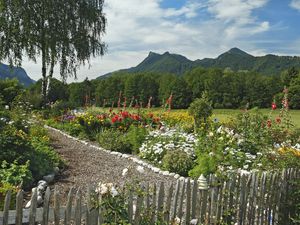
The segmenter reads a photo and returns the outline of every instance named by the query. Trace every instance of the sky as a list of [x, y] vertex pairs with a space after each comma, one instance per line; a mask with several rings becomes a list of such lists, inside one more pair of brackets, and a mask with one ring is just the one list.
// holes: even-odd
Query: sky
[[[135, 66], [148, 56], [150, 51], [158, 53], [170, 52], [183, 55], [192, 60], [208, 57], [214, 58], [233, 47], [237, 47], [253, 55], [258, 56], [267, 54], [288, 55], [300, 55], [300, 0], [105, 0], [104, 10], [107, 20], [106, 34], [102, 37], [108, 47], [105, 55], [91, 60], [91, 65], [79, 68], [77, 81], [82, 81], [87, 77], [93, 79], [106, 73]], [[39, 60], [36, 64], [25, 60], [22, 65], [32, 79], [38, 80], [41, 76], [41, 64]], [[55, 69], [55, 77], [59, 78], [59, 69]], [[68, 82], [73, 82], [74, 78], [68, 78]]]

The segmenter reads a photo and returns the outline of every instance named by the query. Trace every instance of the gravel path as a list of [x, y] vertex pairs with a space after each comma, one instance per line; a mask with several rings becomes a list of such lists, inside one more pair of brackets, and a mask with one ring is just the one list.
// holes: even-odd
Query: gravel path
[[[125, 182], [135, 182], [138, 180], [148, 182], [163, 182], [167, 183], [177, 180], [170, 176], [165, 176], [154, 172], [144, 167], [144, 173], [139, 173], [136, 169], [138, 164], [128, 159], [119, 157], [91, 147], [65, 136], [56, 131], [50, 129], [49, 134], [52, 141], [52, 145], [59, 154], [66, 162], [66, 167], [56, 179], [55, 185], [61, 193], [67, 193], [71, 187], [86, 189], [88, 185], [94, 185], [100, 182], [110, 182], [119, 185]], [[123, 168], [131, 168], [131, 174], [124, 178], [122, 175]]]

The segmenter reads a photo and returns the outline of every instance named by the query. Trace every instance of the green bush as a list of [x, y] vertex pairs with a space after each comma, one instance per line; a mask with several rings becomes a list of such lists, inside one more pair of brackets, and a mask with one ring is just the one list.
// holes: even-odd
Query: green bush
[[21, 186], [27, 187], [31, 184], [32, 180], [32, 175], [30, 170], [29, 169], [29, 161], [25, 162], [27, 163], [23, 165], [18, 165], [16, 161], [10, 164], [9, 164], [5, 161], [3, 161], [0, 168], [0, 181], [2, 182], [11, 184], [15, 186]]
[[139, 153], [139, 149], [145, 140], [145, 139], [149, 132], [148, 131], [145, 127], [130, 126], [126, 134], [126, 139], [131, 146], [132, 150], [135, 154], [137, 154]]
[[5, 197], [8, 191], [11, 191], [11, 198], [10, 205], [10, 209], [15, 209], [16, 197], [18, 190], [18, 188], [6, 182], [0, 180], [0, 211], [3, 211], [4, 205], [4, 203]]
[[100, 146], [106, 149], [123, 153], [131, 153], [131, 146], [126, 139], [126, 137], [123, 132], [120, 131], [116, 129], [108, 129], [98, 134], [96, 138]]
[[186, 153], [180, 150], [175, 150], [173, 151], [167, 151], [167, 152], [163, 158], [162, 160], [162, 164], [163, 168], [171, 172], [177, 173], [183, 176], [187, 176], [190, 169], [192, 169], [193, 165], [193, 159]]

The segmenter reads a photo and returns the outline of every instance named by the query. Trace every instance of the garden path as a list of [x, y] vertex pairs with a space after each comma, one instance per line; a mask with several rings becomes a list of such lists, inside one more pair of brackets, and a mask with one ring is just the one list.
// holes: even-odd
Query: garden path
[[[57, 177], [55, 185], [62, 194], [68, 192], [71, 187], [80, 187], [84, 189], [90, 184], [94, 185], [100, 182], [108, 183], [107, 182], [118, 184], [116, 185], [124, 184], [124, 182], [135, 182], [138, 180], [152, 183], [155, 182], [170, 182], [175, 181], [175, 178], [169, 176], [165, 176], [154, 172], [144, 167], [144, 173], [137, 172], [136, 168], [138, 164], [128, 159], [119, 157], [91, 147], [65, 136], [54, 130], [50, 129], [49, 134], [52, 141], [52, 145], [66, 163], [66, 167], [62, 171]], [[122, 169], [131, 167], [131, 175], [126, 176], [122, 176]], [[98, 144], [94, 143], [92, 144], [96, 145]]]

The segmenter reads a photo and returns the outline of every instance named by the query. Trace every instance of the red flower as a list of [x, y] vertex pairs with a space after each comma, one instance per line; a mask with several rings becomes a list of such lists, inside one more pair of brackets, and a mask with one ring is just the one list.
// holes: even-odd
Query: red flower
[[148, 114], [150, 118], [153, 118], [154, 114], [153, 116], [153, 113], [150, 113]]
[[269, 127], [270, 128], [272, 124], [271, 120], [268, 120], [267, 123], [267, 127]]
[[126, 111], [125, 111], [121, 113], [123, 118], [128, 118], [129, 117], [129, 113]]
[[111, 120], [112, 123], [114, 123], [118, 121], [119, 120], [119, 116], [117, 115], [115, 115]]
[[277, 107], [275, 103], [273, 101], [272, 106], [272, 110], [275, 110]]
[[281, 120], [278, 116], [276, 119], [276, 123], [280, 124], [281, 122]]

